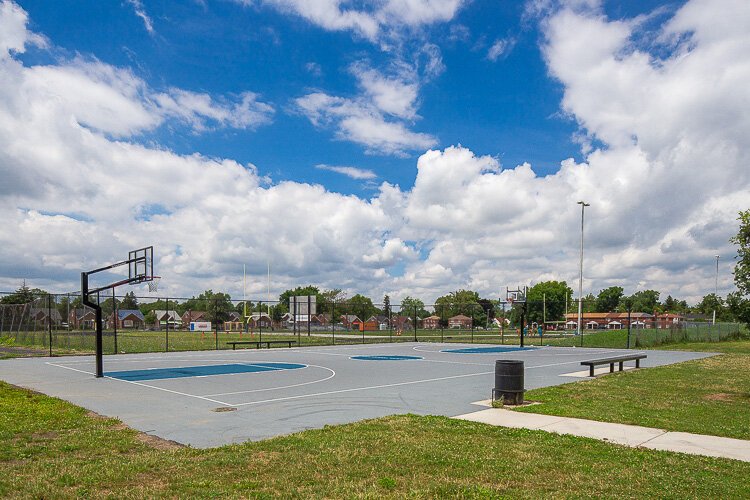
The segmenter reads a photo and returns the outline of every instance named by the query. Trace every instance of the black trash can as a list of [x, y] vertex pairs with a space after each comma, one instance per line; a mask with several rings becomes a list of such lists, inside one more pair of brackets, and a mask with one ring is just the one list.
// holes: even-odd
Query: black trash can
[[524, 399], [524, 362], [517, 360], [496, 360], [495, 369], [495, 386], [492, 392], [492, 397], [493, 401], [500, 400], [505, 404], [514, 405], [519, 405], [523, 403]]

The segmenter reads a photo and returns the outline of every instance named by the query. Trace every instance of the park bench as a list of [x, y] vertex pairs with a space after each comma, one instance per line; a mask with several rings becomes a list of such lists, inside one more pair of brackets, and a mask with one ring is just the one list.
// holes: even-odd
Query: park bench
[[267, 348], [271, 348], [271, 344], [287, 344], [291, 349], [292, 345], [298, 342], [295, 340], [265, 340], [263, 341], [233, 341], [227, 342], [228, 345], [232, 345], [234, 350], [236, 350], [236, 345], [255, 345], [258, 350], [262, 344], [265, 344]]
[[630, 361], [634, 360], [636, 364], [635, 367], [640, 368], [640, 360], [647, 358], [647, 354], [632, 354], [628, 355], [624, 355], [598, 359], [585, 361], [581, 361], [581, 365], [590, 367], [590, 377], [594, 377], [594, 370], [595, 366], [610, 364], [610, 373], [614, 372], [614, 367], [615, 363], [619, 363], [619, 371], [623, 371], [623, 363], [626, 361]]

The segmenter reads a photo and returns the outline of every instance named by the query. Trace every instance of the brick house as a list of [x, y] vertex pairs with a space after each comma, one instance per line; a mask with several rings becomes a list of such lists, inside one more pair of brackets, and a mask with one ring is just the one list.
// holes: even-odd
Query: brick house
[[472, 319], [464, 315], [459, 314], [448, 319], [448, 328], [469, 329], [472, 327]]
[[[617, 312], [599, 313], [595, 312], [593, 313], [582, 313], [581, 321], [583, 330], [614, 329], [628, 329], [628, 312]], [[630, 313], [630, 323], [632, 328], [653, 328], [654, 322], [654, 316], [648, 313], [636, 312]], [[565, 315], [565, 325], [566, 329], [573, 330], [577, 329], [577, 313], [570, 313]]]
[[422, 320], [423, 328], [428, 329], [436, 329], [440, 327], [440, 317], [436, 315], [432, 315]]
[[112, 328], [116, 326], [117, 329], [143, 329], [145, 326], [145, 319], [140, 310], [118, 310], [116, 319], [114, 313], [107, 318], [107, 328]]

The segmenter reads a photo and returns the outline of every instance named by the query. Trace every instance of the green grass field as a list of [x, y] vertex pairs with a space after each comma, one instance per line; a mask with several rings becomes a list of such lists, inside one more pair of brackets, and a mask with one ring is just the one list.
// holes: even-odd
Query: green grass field
[[517, 411], [564, 416], [640, 425], [665, 429], [745, 439], [750, 439], [750, 340], [730, 342], [679, 344], [678, 347], [688, 350], [712, 351], [726, 353], [719, 356], [672, 365], [629, 372], [619, 372], [592, 380], [533, 390], [526, 393], [527, 400], [542, 402]]
[[750, 463], [622, 447], [592, 440], [533, 431], [506, 429], [440, 417], [396, 416], [310, 431], [264, 441], [204, 450], [178, 447], [154, 440], [122, 426], [117, 420], [97, 417], [72, 404], [0, 383], [0, 496], [14, 498], [116, 497], [121, 498], [167, 497], [340, 498], [421, 498], [574, 497], [747, 498], [750, 494]]

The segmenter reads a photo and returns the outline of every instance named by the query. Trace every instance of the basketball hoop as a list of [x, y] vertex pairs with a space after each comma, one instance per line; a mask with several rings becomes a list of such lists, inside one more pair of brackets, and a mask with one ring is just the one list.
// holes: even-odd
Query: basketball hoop
[[148, 279], [147, 284], [149, 293], [157, 292], [158, 290], [158, 286], [161, 278], [158, 276], [154, 276], [149, 280]]

